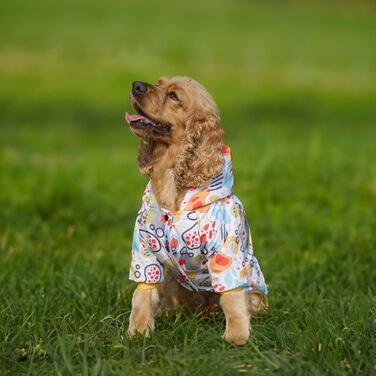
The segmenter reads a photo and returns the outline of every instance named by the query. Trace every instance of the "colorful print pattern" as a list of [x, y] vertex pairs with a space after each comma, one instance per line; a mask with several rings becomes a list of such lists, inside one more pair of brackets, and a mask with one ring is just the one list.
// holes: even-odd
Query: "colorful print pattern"
[[132, 248], [132, 259], [130, 271], [130, 279], [137, 282], [150, 283], [162, 283], [166, 272], [172, 273], [178, 282], [187, 289], [196, 291], [200, 290], [222, 292], [241, 287], [267, 294], [267, 289], [263, 275], [257, 260], [253, 253], [250, 231], [243, 205], [233, 193], [234, 181], [230, 149], [224, 145], [224, 168], [221, 174], [213, 178], [204, 186], [188, 190], [178, 212], [171, 212], [159, 207], [153, 192], [151, 182], [148, 183], [143, 196], [141, 209], [138, 214], [135, 227]]

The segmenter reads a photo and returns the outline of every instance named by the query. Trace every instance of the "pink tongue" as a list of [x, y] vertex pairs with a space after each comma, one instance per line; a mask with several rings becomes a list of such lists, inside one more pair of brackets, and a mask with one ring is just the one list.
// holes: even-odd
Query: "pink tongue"
[[141, 115], [137, 114], [133, 114], [133, 115], [126, 112], [125, 118], [129, 125], [130, 124], [133, 122], [139, 121], [142, 120], [146, 123], [150, 123], [153, 124], [153, 122], [149, 119]]

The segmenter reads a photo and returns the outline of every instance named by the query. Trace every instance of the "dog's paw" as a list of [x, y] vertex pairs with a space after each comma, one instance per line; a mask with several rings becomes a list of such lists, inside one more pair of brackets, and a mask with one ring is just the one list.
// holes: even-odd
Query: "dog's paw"
[[153, 332], [155, 328], [155, 323], [153, 318], [149, 318], [144, 315], [138, 315], [135, 317], [130, 317], [129, 325], [128, 330], [128, 334], [130, 337], [134, 337], [140, 334], [144, 334], [145, 336], [146, 337], [150, 337], [152, 331]]
[[225, 332], [223, 336], [226, 341], [232, 344], [239, 346], [244, 346], [248, 341], [250, 335], [250, 331], [248, 330], [240, 330], [228, 328]]

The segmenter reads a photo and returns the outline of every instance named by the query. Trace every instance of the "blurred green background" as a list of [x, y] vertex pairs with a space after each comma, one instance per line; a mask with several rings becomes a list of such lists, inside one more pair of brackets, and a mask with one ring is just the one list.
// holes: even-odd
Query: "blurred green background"
[[[376, 372], [375, 344], [376, 152], [376, 4], [372, 1], [208, 1], [94, 1], [1, 0], [0, 11], [0, 374], [149, 374], [210, 375], [243, 373], [258, 374], [370, 374]], [[236, 178], [235, 192], [245, 204], [251, 225], [256, 253], [269, 283], [271, 310], [266, 318], [254, 322], [251, 343], [240, 350], [224, 343], [220, 336], [224, 329], [223, 315], [207, 321], [195, 316], [158, 319], [158, 333], [147, 341], [131, 342], [125, 334], [133, 286], [127, 279], [133, 225], [147, 179], [137, 172], [137, 141], [123, 121], [124, 113], [130, 110], [128, 96], [132, 80], [155, 81], [162, 75], [189, 75], [205, 85], [220, 107], [226, 142], [232, 147]]]

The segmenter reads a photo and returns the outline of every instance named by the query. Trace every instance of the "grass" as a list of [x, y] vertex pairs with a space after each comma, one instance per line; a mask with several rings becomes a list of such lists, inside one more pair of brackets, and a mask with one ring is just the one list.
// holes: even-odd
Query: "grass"
[[[165, 2], [67, 1], [63, 2], [4, 0], [0, 7], [0, 301], [0, 375], [132, 375], [136, 374], [175, 375], [292, 374], [296, 375], [353, 374], [376, 374], [376, 255], [376, 147], [375, 5], [371, 2], [272, 3], [235, 1]], [[220, 105], [227, 143], [232, 147], [236, 176], [236, 192], [246, 206], [257, 254], [269, 285], [271, 308], [269, 315], [253, 322], [252, 341], [241, 349], [223, 342], [224, 318], [221, 314], [209, 319], [182, 314], [159, 317], [154, 337], [132, 341], [125, 335], [134, 285], [127, 280], [132, 229], [146, 179], [136, 171], [137, 142], [123, 123], [123, 113], [129, 109], [128, 94], [131, 81], [136, 79], [155, 80], [159, 75], [189, 74], [205, 84]]]

